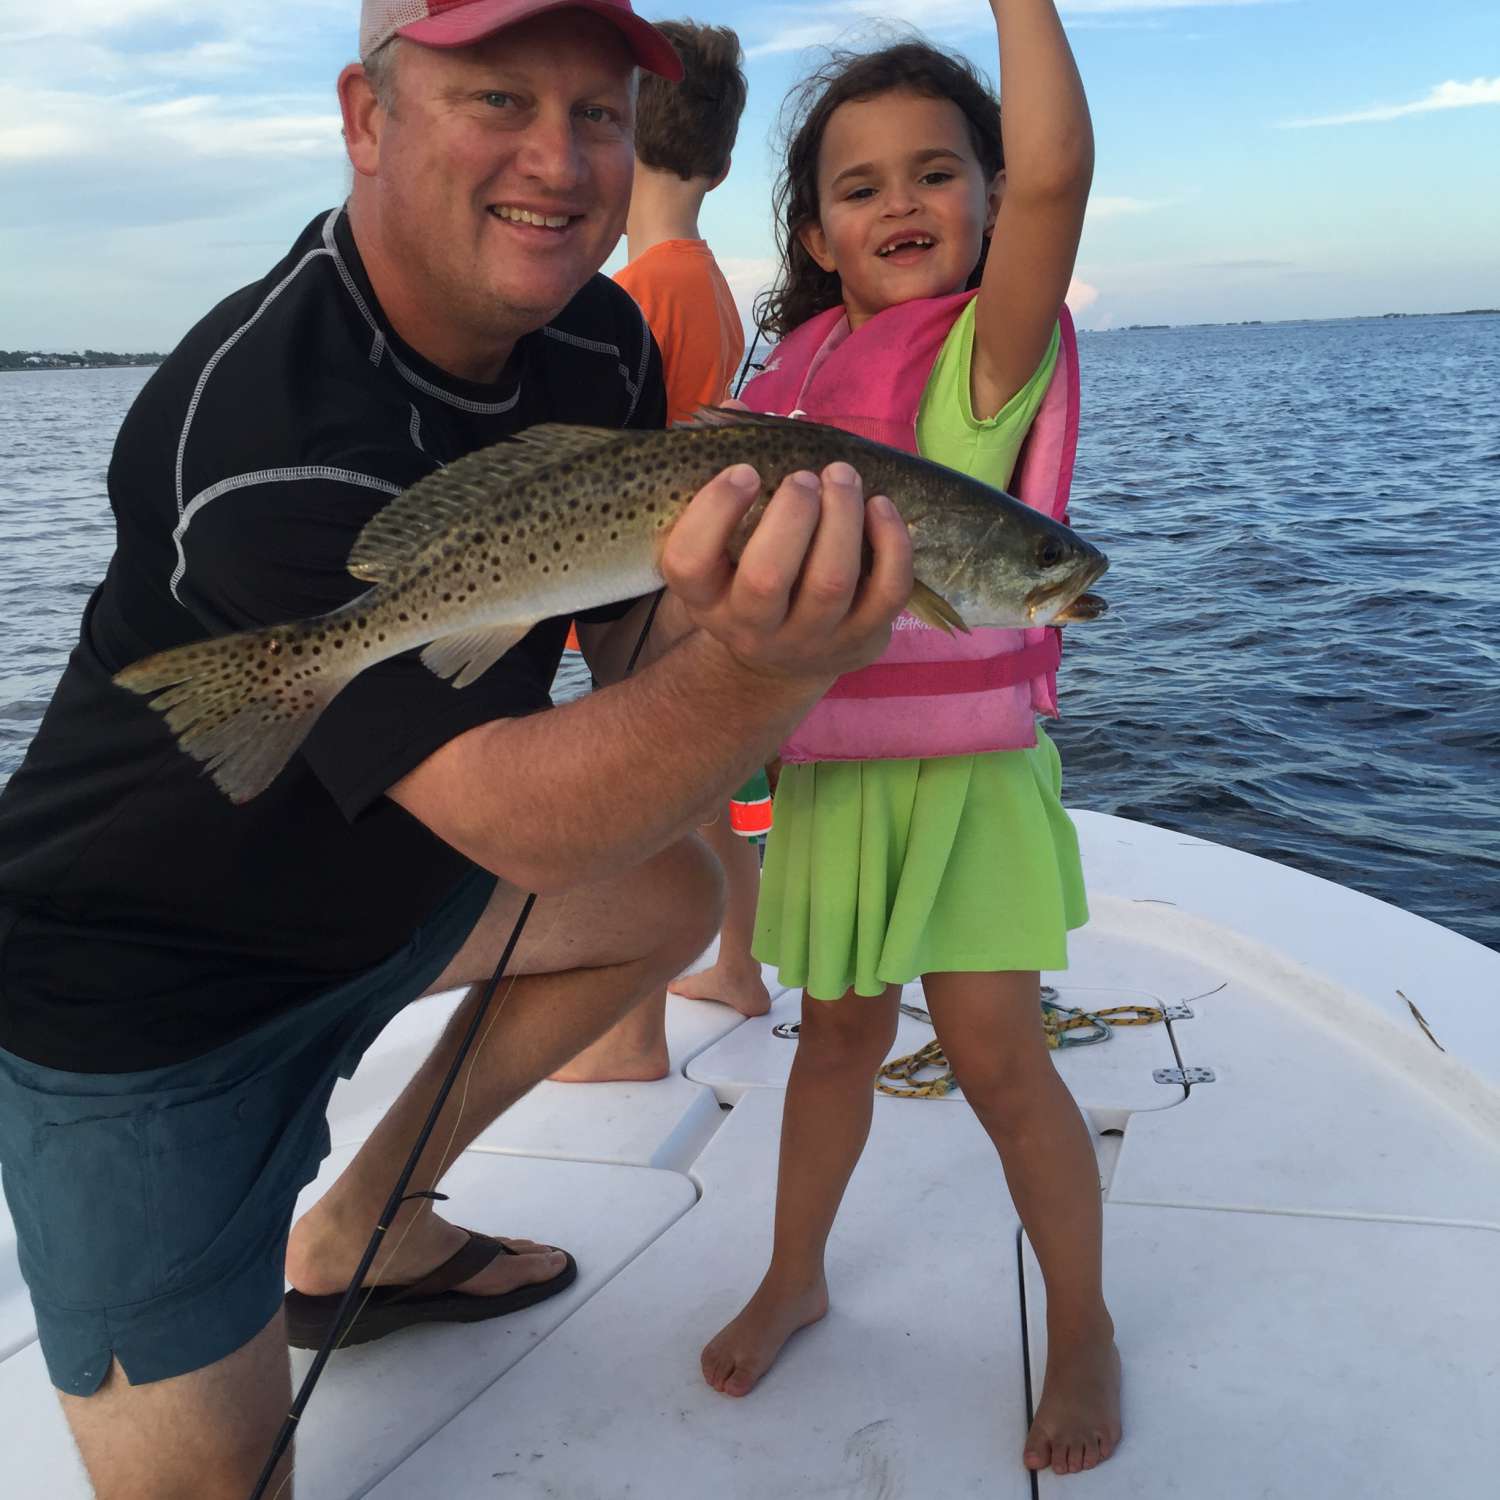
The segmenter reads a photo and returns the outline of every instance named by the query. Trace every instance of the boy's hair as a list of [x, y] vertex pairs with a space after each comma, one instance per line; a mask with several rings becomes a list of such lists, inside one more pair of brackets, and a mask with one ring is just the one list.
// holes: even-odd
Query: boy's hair
[[680, 84], [649, 74], [641, 77], [636, 111], [635, 152], [640, 162], [649, 168], [673, 172], [685, 181], [698, 177], [717, 178], [728, 166], [748, 92], [740, 41], [733, 29], [685, 21], [655, 21], [656, 28], [667, 36], [683, 60], [685, 75]]
[[[846, 102], [868, 100], [885, 93], [902, 91], [952, 102], [964, 115], [971, 141], [987, 181], [1004, 169], [999, 102], [970, 62], [920, 41], [907, 41], [868, 53], [836, 51], [788, 96], [782, 126], [789, 141], [784, 165], [774, 190], [773, 207], [781, 264], [775, 284], [757, 300], [756, 319], [761, 330], [779, 337], [843, 300], [839, 275], [822, 270], [801, 243], [798, 231], [819, 220], [818, 163], [823, 134], [834, 111]], [[987, 239], [969, 283], [977, 286], [988, 246]]]

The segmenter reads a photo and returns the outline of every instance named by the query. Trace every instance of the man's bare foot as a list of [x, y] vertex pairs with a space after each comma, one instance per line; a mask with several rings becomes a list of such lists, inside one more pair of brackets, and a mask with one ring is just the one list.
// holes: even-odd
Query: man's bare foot
[[737, 1397], [747, 1395], [775, 1361], [788, 1339], [797, 1331], [823, 1318], [829, 1308], [826, 1282], [820, 1274], [815, 1284], [790, 1293], [771, 1285], [769, 1273], [743, 1310], [705, 1346], [700, 1359], [705, 1381], [721, 1393]]
[[639, 1005], [596, 1041], [551, 1075], [551, 1081], [562, 1083], [647, 1082], [665, 1078], [671, 1068], [665, 1032], [665, 992], [660, 992], [654, 998]]
[[1062, 1476], [1091, 1469], [1111, 1457], [1121, 1437], [1120, 1395], [1121, 1387], [1121, 1363], [1111, 1328], [1082, 1336], [1049, 1338], [1046, 1370], [1041, 1397], [1024, 1449], [1023, 1464], [1030, 1470], [1050, 1468]]
[[676, 979], [668, 985], [669, 992], [689, 999], [715, 1001], [728, 1005], [745, 1017], [754, 1017], [766, 1014], [770, 1010], [771, 998], [759, 965], [739, 966], [719, 962], [708, 968]]
[[[286, 1257], [286, 1274], [293, 1287], [309, 1296], [329, 1296], [344, 1291], [357, 1266], [374, 1224], [339, 1227], [334, 1216], [315, 1207], [292, 1227]], [[467, 1232], [422, 1207], [413, 1225], [398, 1217], [385, 1240], [393, 1249], [377, 1258], [363, 1285], [407, 1285], [419, 1280], [456, 1253], [468, 1240]], [[551, 1280], [567, 1266], [565, 1253], [532, 1240], [502, 1239], [517, 1254], [499, 1257], [454, 1290], [478, 1296], [500, 1295], [522, 1286]]]

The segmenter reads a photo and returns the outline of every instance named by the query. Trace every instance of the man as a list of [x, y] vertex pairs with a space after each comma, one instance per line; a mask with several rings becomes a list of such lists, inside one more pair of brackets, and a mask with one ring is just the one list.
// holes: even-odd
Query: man
[[[595, 274], [620, 235], [630, 194], [635, 67], [675, 71], [669, 47], [620, 0], [571, 7], [530, 0], [365, 0], [360, 56], [338, 81], [354, 187], [346, 209], [316, 219], [271, 274], [210, 312], [147, 385], [123, 426], [109, 474], [119, 545], [36, 741], [0, 802], [0, 1154], [47, 1365], [101, 1500], [239, 1499], [250, 1489], [290, 1398], [281, 1275], [293, 1282], [299, 1335], [311, 1339], [349, 1277], [477, 1000], [471, 995], [435, 1052], [327, 1196], [288, 1234], [294, 1199], [326, 1149], [326, 1096], [389, 1017], [417, 995], [487, 978], [529, 890], [543, 894], [512, 964], [517, 979], [410, 1185], [424, 1192], [482, 1127], [699, 952], [718, 915], [713, 869], [689, 830], [767, 754], [837, 674], [875, 658], [910, 587], [910, 550], [901, 521], [843, 466], [783, 483], [736, 570], [724, 547], [760, 484], [752, 469], [729, 470], [699, 493], [669, 539], [663, 567], [691, 633], [650, 668], [577, 704], [543, 713], [566, 624], [549, 621], [461, 693], [402, 657], [363, 674], [327, 712], [290, 768], [249, 806], [231, 807], [177, 750], [158, 715], [109, 681], [131, 659], [213, 633], [327, 610], [359, 591], [343, 569], [354, 536], [389, 497], [437, 465], [544, 418], [648, 426], [664, 417], [659, 361], [633, 304]], [[501, 1313], [567, 1283], [571, 1259], [534, 1243], [490, 1240], [443, 1221], [424, 1198], [402, 1209], [372, 1274], [386, 1321], [450, 1315], [456, 1297]], [[589, 656], [605, 679], [617, 675], [645, 609], [586, 619]], [[627, 777], [640, 793], [626, 810], [601, 811]]]

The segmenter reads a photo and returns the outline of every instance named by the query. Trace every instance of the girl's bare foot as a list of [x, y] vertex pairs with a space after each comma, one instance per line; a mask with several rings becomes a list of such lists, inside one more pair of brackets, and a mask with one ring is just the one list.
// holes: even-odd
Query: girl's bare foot
[[768, 1275], [744, 1309], [705, 1346], [700, 1360], [706, 1383], [723, 1394], [737, 1397], [746, 1395], [774, 1363], [785, 1343], [796, 1331], [821, 1319], [829, 1309], [826, 1282], [820, 1273], [816, 1282], [793, 1292], [774, 1287]]
[[754, 1017], [766, 1014], [770, 1010], [771, 999], [759, 965], [735, 966], [720, 962], [707, 969], [681, 977], [667, 986], [670, 992], [690, 999], [716, 1001], [729, 1005], [744, 1017]]
[[1111, 1330], [1072, 1337], [1049, 1337], [1046, 1371], [1040, 1401], [1025, 1445], [1023, 1461], [1027, 1469], [1040, 1470], [1050, 1466], [1055, 1474], [1066, 1475], [1094, 1468], [1112, 1455], [1121, 1437], [1120, 1399], [1121, 1363]]

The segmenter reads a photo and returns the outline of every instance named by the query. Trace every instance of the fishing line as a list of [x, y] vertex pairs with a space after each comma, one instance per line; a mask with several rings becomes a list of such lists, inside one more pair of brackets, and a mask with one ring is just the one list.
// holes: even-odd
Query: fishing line
[[[397, 1213], [407, 1201], [443, 1197], [430, 1191], [407, 1195], [407, 1188], [486, 1018], [487, 1013], [538, 899], [535, 892], [529, 893], [474, 1016], [447, 1073], [336, 1312], [330, 1331], [318, 1350], [300, 1386], [248, 1500], [264, 1500], [275, 1471], [290, 1446], [320, 1376], [377, 1287], [364, 1288], [362, 1284]], [[635, 667], [644, 648], [665, 591], [657, 591], [623, 675], [628, 676]], [[466, 1079], [464, 1092], [448, 1145], [455, 1139], [467, 1100], [470, 1079]], [[504, 1006], [504, 999], [484, 1030], [485, 1039]], [[416, 1221], [415, 1215], [391, 1253], [396, 1253]], [[278, 1497], [292, 1478], [290, 1472], [277, 1488]], [[366, 1294], [359, 1309], [354, 1306], [362, 1290]], [[563, 914], [560, 907], [554, 931]], [[445, 1163], [434, 1180], [440, 1180]]]

